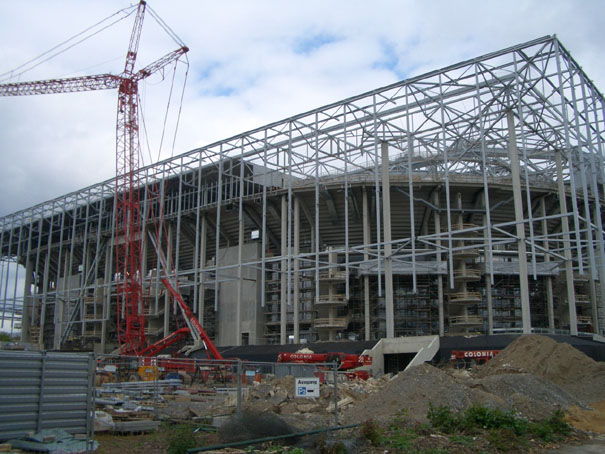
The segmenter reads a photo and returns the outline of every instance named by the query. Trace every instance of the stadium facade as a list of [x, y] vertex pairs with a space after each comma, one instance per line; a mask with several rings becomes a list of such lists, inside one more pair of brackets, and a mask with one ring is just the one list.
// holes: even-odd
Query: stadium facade
[[[603, 334], [605, 327], [605, 252], [602, 208], [605, 200], [605, 111], [604, 98], [556, 37], [548, 36], [419, 76], [280, 121], [146, 167], [140, 170], [143, 225], [141, 240], [146, 337], [153, 342], [177, 329], [171, 301], [158, 277], [163, 273], [155, 248], [162, 248], [172, 264], [170, 272], [185, 299], [217, 345], [269, 344], [323, 340], [367, 340], [403, 336], [514, 333]], [[114, 226], [115, 181], [110, 180], [0, 218], [1, 298], [4, 319], [20, 326], [23, 340], [47, 349], [84, 348], [106, 353], [117, 347], [116, 319], [120, 306], [116, 293], [113, 252], [118, 240]], [[149, 234], [155, 213], [163, 212], [169, 243], [154, 246]]]

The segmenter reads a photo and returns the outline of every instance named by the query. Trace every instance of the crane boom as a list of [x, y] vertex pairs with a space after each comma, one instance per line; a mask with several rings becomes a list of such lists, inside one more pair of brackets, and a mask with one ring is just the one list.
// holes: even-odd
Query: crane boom
[[123, 77], [110, 74], [102, 74], [100, 75], [84, 76], [69, 78], [22, 82], [16, 83], [0, 84], [0, 96], [23, 96], [49, 94], [68, 93], [102, 90], [114, 89], [118, 88]]
[[[54, 94], [71, 93], [102, 90], [107, 90], [119, 88], [122, 83], [128, 79], [124, 74], [118, 75], [108, 73], [99, 75], [81, 76], [69, 78], [29, 81], [14, 83], [0, 84], [0, 96], [24, 96]], [[153, 63], [138, 71], [132, 76], [131, 80], [137, 82], [149, 76], [177, 60], [181, 56], [188, 52], [188, 48], [184, 46], [167, 54]]]

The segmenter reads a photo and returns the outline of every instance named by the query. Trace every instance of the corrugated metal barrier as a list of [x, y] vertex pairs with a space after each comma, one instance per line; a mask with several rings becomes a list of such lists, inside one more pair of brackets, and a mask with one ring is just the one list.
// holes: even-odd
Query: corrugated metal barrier
[[27, 434], [45, 429], [63, 429], [73, 434], [85, 434], [91, 439], [93, 435], [94, 385], [94, 372], [95, 360], [93, 354], [80, 354], [45, 352], [24, 352], [0, 351], [0, 440], [22, 437]]

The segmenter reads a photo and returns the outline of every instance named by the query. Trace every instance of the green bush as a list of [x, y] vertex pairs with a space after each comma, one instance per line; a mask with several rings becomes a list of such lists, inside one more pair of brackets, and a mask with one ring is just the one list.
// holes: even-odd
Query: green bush
[[429, 403], [429, 409], [427, 415], [427, 417], [433, 427], [445, 433], [452, 433], [457, 430], [460, 424], [460, 419], [458, 414], [454, 414], [449, 407], [442, 405], [436, 407], [431, 403]]
[[504, 412], [498, 409], [492, 409], [485, 407], [473, 405], [467, 409], [462, 417], [461, 426], [463, 430], [472, 432], [477, 429], [498, 429], [503, 428], [512, 430], [518, 436], [526, 434], [530, 429], [526, 420], [515, 416], [512, 412]]
[[194, 430], [193, 426], [186, 424], [178, 424], [171, 427], [168, 431], [168, 440], [169, 444], [167, 454], [186, 454], [188, 449], [192, 449], [196, 447], [196, 439], [193, 430]]
[[555, 441], [562, 439], [571, 433], [571, 428], [564, 419], [564, 412], [560, 410], [556, 410], [549, 418], [543, 421], [530, 424], [529, 429], [530, 433], [536, 437], [546, 442]]
[[372, 420], [366, 420], [362, 425], [360, 431], [361, 435], [373, 446], [379, 446], [383, 441], [383, 431], [379, 424]]

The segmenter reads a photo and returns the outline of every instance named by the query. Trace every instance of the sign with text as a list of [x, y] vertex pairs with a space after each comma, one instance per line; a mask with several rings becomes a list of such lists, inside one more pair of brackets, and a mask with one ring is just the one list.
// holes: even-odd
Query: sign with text
[[295, 378], [295, 397], [299, 398], [303, 398], [320, 397], [320, 381], [318, 377], [309, 377], [305, 378]]

